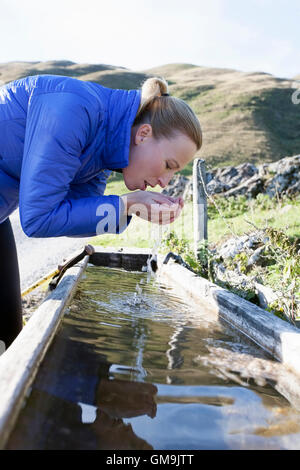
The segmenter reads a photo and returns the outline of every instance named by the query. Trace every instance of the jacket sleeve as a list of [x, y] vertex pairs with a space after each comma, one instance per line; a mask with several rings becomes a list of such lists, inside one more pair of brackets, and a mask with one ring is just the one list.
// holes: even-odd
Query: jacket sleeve
[[97, 113], [91, 110], [91, 106], [80, 96], [70, 93], [59, 92], [41, 94], [33, 97], [28, 110], [20, 185], [20, 193], [19, 200], [21, 226], [28, 237], [87, 236], [92, 236], [104, 233], [121, 233], [127, 226], [130, 221], [124, 211], [124, 206], [120, 197], [115, 195], [105, 196], [96, 192], [86, 192], [87, 197], [74, 197], [74, 189], [72, 194], [71, 184], [80, 167], [80, 156], [84, 147], [90, 138], [91, 124], [97, 117]]
[[[106, 182], [111, 170], [103, 170], [93, 178], [87, 182], [83, 184], [71, 184], [69, 191], [67, 195], [67, 199], [75, 199], [87, 197], [92, 196], [102, 196], [106, 188]], [[128, 226], [133, 216], [128, 216], [120, 219], [116, 231], [117, 235], [118, 234], [122, 233]], [[98, 235], [108, 233], [107, 230], [108, 225], [104, 226], [105, 219], [101, 219], [104, 221], [98, 224]], [[82, 235], [82, 234], [75, 237], [92, 236], [91, 234]], [[101, 225], [104, 228], [101, 232]], [[74, 237], [76, 235], [71, 235]]]
[[67, 198], [76, 199], [83, 197], [95, 196], [99, 196], [104, 194], [106, 187], [107, 179], [111, 173], [111, 170], [101, 170], [98, 174], [91, 179], [85, 183], [71, 183], [68, 191]]

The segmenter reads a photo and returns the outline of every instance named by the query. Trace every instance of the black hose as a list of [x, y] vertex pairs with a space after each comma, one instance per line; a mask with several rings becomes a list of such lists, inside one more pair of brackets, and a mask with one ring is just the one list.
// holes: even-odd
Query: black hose
[[196, 272], [184, 261], [180, 255], [177, 255], [172, 252], [169, 252], [166, 256], [163, 262], [163, 264], [167, 264], [171, 258], [177, 263], [181, 265], [194, 273]]

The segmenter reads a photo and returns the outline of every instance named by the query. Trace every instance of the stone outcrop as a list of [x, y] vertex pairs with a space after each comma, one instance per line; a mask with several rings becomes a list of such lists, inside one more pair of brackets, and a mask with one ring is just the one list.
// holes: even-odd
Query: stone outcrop
[[230, 258], [234, 258], [238, 254], [245, 252], [252, 255], [262, 246], [269, 240], [267, 236], [265, 236], [263, 231], [257, 231], [250, 234], [243, 235], [239, 237], [231, 238], [222, 244], [217, 253], [224, 259]]
[[236, 167], [229, 167], [219, 168], [213, 172], [209, 176], [210, 181], [207, 184], [207, 190], [209, 194], [221, 193], [229, 191], [235, 188], [244, 183], [250, 179], [258, 173], [258, 169], [252, 164], [248, 163], [244, 163]]
[[162, 193], [168, 195], [172, 197], [179, 197], [179, 196], [183, 197], [187, 186], [191, 183], [190, 179], [182, 175], [176, 174], [172, 179], [169, 184], [165, 189], [163, 189]]
[[[263, 193], [273, 197], [284, 195], [293, 196], [300, 193], [300, 155], [284, 158], [274, 163], [264, 164], [257, 167], [250, 163], [245, 163], [236, 167], [230, 166], [216, 169], [206, 174], [207, 193], [210, 195], [222, 195], [228, 197], [233, 196], [244, 195], [248, 198], [255, 198], [259, 193]], [[186, 200], [192, 199], [192, 179], [179, 175], [175, 175], [168, 185], [162, 192], [174, 197], [182, 196]]]

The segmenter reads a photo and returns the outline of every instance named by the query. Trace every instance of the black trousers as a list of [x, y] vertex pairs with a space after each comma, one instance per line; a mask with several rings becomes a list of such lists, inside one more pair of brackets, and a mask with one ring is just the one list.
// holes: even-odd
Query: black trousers
[[20, 281], [18, 261], [15, 241], [10, 221], [7, 218], [0, 226], [0, 340], [4, 341], [7, 349], [22, 329], [22, 307]]

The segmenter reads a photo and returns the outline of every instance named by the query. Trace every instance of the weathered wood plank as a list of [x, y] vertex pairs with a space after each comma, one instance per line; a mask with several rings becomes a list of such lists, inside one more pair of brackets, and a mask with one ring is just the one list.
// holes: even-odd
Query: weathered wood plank
[[190, 271], [179, 265], [171, 261], [166, 265], [162, 264], [162, 258], [159, 256], [159, 274], [162, 280], [167, 279], [173, 283], [176, 283], [178, 292], [188, 297], [210, 311], [216, 317], [220, 317], [239, 330], [285, 365], [293, 369], [295, 373], [300, 374], [300, 333], [299, 329], [257, 306], [222, 288], [201, 277], [197, 276]]
[[206, 176], [205, 161], [202, 159], [195, 159], [193, 163], [193, 207], [194, 239], [194, 249], [195, 257], [198, 258], [198, 253], [199, 247], [201, 243], [208, 239], [208, 227], [207, 223], [208, 219], [207, 214], [206, 186]]
[[49, 295], [35, 312], [21, 332], [12, 344], [0, 357], [0, 448], [3, 448], [8, 437], [13, 427], [25, 397], [28, 392], [37, 372], [39, 366], [47, 350], [51, 343], [62, 318], [64, 310], [69, 303], [74, 294], [77, 284], [88, 262], [88, 255], [81, 262], [69, 270], [56, 289]]
[[121, 250], [112, 248], [108, 248], [104, 249], [100, 246], [101, 247], [95, 247], [95, 253], [91, 254], [89, 262], [98, 266], [105, 266], [115, 268], [121, 268], [130, 271], [141, 271], [143, 267], [147, 265], [147, 260], [150, 255], [151, 257], [151, 251], [147, 249], [133, 248], [126, 248], [126, 250]]

